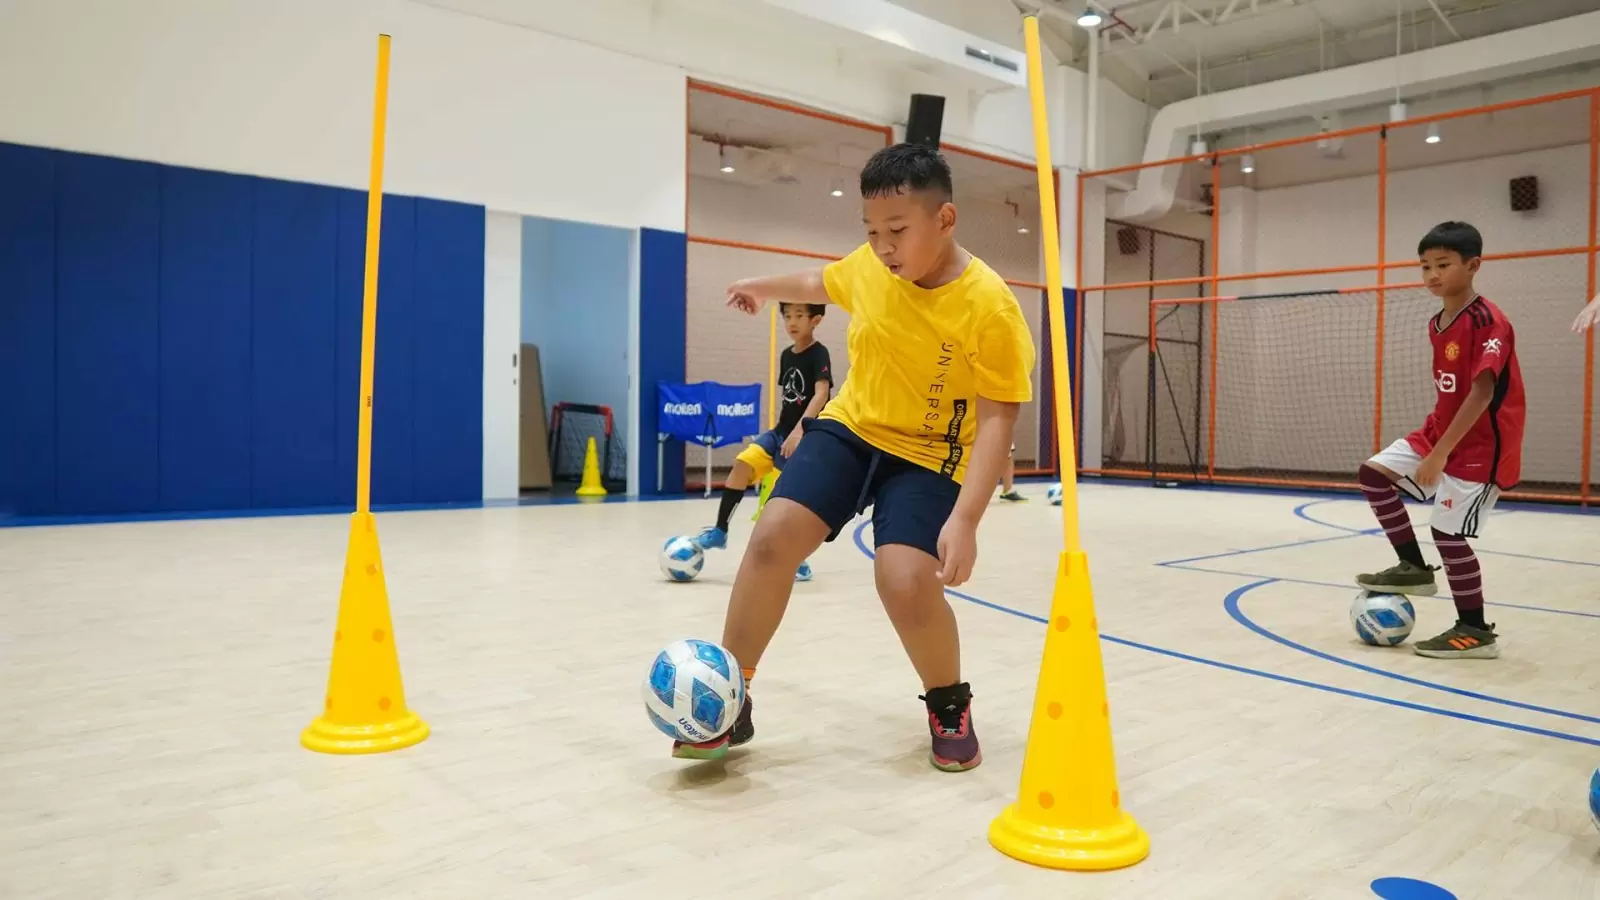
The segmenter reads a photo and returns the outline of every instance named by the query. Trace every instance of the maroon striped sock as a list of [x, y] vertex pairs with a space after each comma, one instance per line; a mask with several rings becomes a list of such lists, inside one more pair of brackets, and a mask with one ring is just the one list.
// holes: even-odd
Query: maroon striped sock
[[1461, 621], [1478, 628], [1486, 628], [1483, 614], [1484, 600], [1480, 566], [1475, 554], [1465, 538], [1454, 535], [1447, 535], [1433, 528], [1432, 535], [1443, 561], [1452, 595]]
[[1361, 489], [1379, 524], [1394, 547], [1401, 560], [1422, 567], [1426, 566], [1412, 527], [1411, 521], [1398, 491], [1384, 474], [1368, 466], [1361, 466], [1358, 475]]

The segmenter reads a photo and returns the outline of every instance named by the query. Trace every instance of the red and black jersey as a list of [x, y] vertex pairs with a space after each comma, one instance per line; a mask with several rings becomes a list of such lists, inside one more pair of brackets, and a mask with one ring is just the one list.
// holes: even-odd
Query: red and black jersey
[[1502, 489], [1513, 489], [1521, 479], [1521, 451], [1526, 415], [1524, 386], [1516, 354], [1515, 332], [1509, 320], [1499, 308], [1479, 295], [1445, 322], [1443, 310], [1428, 324], [1433, 351], [1433, 371], [1437, 395], [1436, 406], [1420, 429], [1407, 436], [1407, 441], [1418, 454], [1426, 456], [1452, 422], [1469, 393], [1474, 379], [1486, 371], [1494, 376], [1493, 394], [1487, 410], [1468, 430], [1447, 459], [1443, 472], [1462, 481], [1493, 484]]

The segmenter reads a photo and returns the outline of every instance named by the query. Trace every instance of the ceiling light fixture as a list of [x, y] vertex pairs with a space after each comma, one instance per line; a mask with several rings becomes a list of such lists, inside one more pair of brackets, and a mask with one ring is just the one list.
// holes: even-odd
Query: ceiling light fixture
[[731, 173], [735, 172], [735, 167], [727, 160], [726, 145], [719, 145], [719, 151], [720, 171], [723, 173]]
[[1093, 28], [1099, 26], [1103, 20], [1102, 16], [1088, 3], [1086, 2], [1083, 10], [1078, 17], [1076, 21], [1079, 26], [1085, 28]]
[[1425, 143], [1432, 144], [1436, 144], [1441, 141], [1441, 137], [1439, 127], [1437, 123], [1431, 123], [1428, 128], [1427, 134], [1425, 138]]
[[1255, 162], [1252, 154], [1246, 154], [1241, 157], [1241, 172], [1245, 174], [1252, 174], [1255, 170]]

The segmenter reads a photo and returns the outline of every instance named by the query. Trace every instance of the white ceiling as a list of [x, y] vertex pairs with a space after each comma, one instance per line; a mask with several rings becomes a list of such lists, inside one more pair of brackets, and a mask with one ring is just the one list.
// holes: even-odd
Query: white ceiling
[[[1593, 11], [1600, 0], [1092, 0], [1104, 12], [1102, 72], [1132, 96], [1157, 107], [1195, 95], [1198, 88], [1213, 92], [1394, 56], [1398, 29], [1401, 50], [1406, 52]], [[1004, 41], [1003, 23], [1016, 20], [1020, 10], [1039, 10], [1041, 24], [1056, 42], [1070, 43], [1074, 65], [1083, 69], [1089, 34], [1074, 23], [1084, 0], [964, 0], [961, 19], [950, 24], [969, 27], [980, 11], [995, 20], [985, 36]], [[892, 0], [938, 19], [951, 0]]]

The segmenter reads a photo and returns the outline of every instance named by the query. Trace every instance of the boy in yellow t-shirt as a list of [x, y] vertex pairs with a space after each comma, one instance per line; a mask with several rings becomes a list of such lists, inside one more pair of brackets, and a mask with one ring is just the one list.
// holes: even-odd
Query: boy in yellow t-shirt
[[[1035, 350], [1017, 301], [999, 275], [956, 243], [951, 171], [936, 149], [902, 143], [875, 153], [859, 176], [868, 243], [822, 270], [737, 282], [728, 291], [730, 306], [753, 315], [766, 303], [834, 303], [852, 315], [846, 341], [852, 366], [844, 384], [818, 417], [803, 421], [803, 435], [754, 530], [732, 589], [722, 643], [742, 664], [747, 682], [779, 625], [792, 590], [795, 568], [860, 513], [872, 506], [876, 581], [882, 602], [923, 685], [933, 765], [948, 772], [970, 769], [982, 761], [970, 714], [971, 687], [961, 680], [957, 622], [942, 590], [966, 582], [977, 558], [976, 530], [1007, 461], [1020, 405], [1030, 399]], [[749, 692], [731, 733], [707, 744], [674, 744], [675, 757], [717, 758], [754, 737]]]

